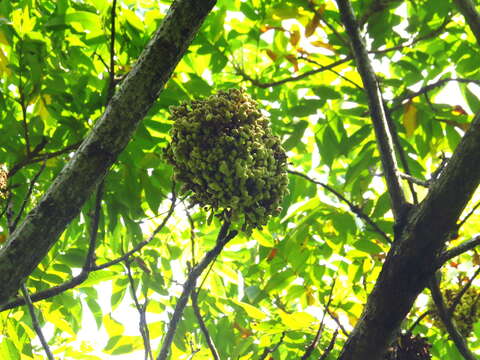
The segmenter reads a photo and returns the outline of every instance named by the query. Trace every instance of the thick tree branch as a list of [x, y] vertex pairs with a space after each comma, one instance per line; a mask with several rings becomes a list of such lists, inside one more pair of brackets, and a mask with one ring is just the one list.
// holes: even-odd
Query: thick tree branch
[[457, 6], [464, 17], [469, 26], [477, 40], [480, 45], [480, 15], [476, 9], [474, 1], [470, 0], [454, 0]]
[[456, 229], [456, 224], [463, 210], [473, 195], [480, 181], [480, 168], [477, 161], [480, 156], [480, 114], [477, 115], [438, 179], [432, 183], [425, 199], [414, 209], [410, 211], [406, 224], [398, 239], [394, 243], [388, 254], [374, 288], [368, 299], [362, 315], [344, 346], [340, 359], [347, 360], [366, 358], [373, 360], [381, 359], [388, 345], [395, 335], [402, 321], [409, 311], [419, 293], [425, 288], [438, 267], [438, 255], [442, 252], [451, 231]]
[[397, 222], [402, 218], [406, 205], [406, 200], [403, 192], [398, 174], [398, 169], [394, 153], [392, 139], [389, 131], [379, 86], [375, 73], [370, 63], [366, 49], [350, 4], [348, 0], [336, 0], [339, 8], [341, 17], [351, 41], [351, 45], [355, 58], [358, 70], [361, 76], [368, 98], [370, 112], [375, 132], [389, 193], [392, 205], [392, 211]]
[[470, 351], [466, 343], [465, 339], [460, 333], [454, 324], [453, 325], [451, 314], [449, 314], [444, 302], [439, 286], [438, 282], [434, 276], [431, 281], [429, 286], [431, 293], [433, 299], [437, 309], [438, 314], [448, 333], [451, 339], [455, 344], [458, 350], [466, 360], [478, 360], [476, 356]]
[[168, 325], [168, 329], [163, 341], [157, 360], [164, 360], [168, 359], [168, 356], [178, 324], [182, 316], [191, 293], [195, 288], [197, 280], [210, 263], [213, 262], [223, 249], [225, 245], [237, 235], [237, 230], [228, 231], [230, 224], [229, 222], [225, 221], [220, 230], [217, 239], [215, 247], [208, 251], [202, 260], [191, 270], [183, 287], [182, 293], [177, 301], [174, 312]]
[[158, 96], [205, 18], [215, 4], [215, 0], [177, 0], [172, 5], [157, 31], [139, 58], [137, 63], [123, 81], [121, 86], [112, 97], [104, 113], [75, 154], [60, 173], [36, 207], [16, 229], [0, 252], [0, 306], [16, 294], [23, 279], [31, 273], [45, 256], [69, 223], [79, 212], [94, 187], [105, 175], [107, 171], [127, 145], [136, 128]]

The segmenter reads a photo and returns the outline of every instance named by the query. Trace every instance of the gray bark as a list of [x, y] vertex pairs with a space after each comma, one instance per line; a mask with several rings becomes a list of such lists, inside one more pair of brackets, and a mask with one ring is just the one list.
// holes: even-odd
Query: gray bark
[[62, 170], [37, 205], [11, 235], [0, 253], [0, 306], [16, 294], [23, 280], [32, 272], [45, 256], [67, 226], [78, 213], [96, 185], [103, 177], [132, 137], [136, 128], [158, 96], [206, 17], [215, 4], [217, 0], [177, 0], [172, 5], [162, 23], [132, 69], [110, 101], [103, 115], [72, 158]]

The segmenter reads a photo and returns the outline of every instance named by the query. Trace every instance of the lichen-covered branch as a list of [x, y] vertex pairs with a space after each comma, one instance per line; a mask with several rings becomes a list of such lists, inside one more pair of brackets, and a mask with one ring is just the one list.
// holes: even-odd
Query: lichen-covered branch
[[405, 196], [403, 192], [398, 174], [398, 169], [394, 153], [393, 144], [390, 131], [389, 131], [380, 90], [376, 76], [371, 64], [352, 9], [348, 0], [336, 0], [339, 8], [342, 21], [344, 24], [351, 43], [352, 50], [356, 61], [357, 68], [361, 76], [368, 100], [370, 112], [374, 128], [383, 168], [392, 205], [392, 209], [394, 216], [397, 221], [402, 217], [405, 208], [406, 202]]
[[140, 56], [136, 64], [126, 77], [111, 99], [104, 113], [75, 154], [60, 173], [36, 207], [32, 210], [9, 238], [0, 253], [0, 305], [5, 303], [16, 294], [23, 279], [32, 272], [45, 256], [69, 223], [79, 212], [92, 190], [101, 180], [132, 137], [138, 124], [143, 118], [158, 96], [204, 20], [215, 4], [216, 0], [177, 0], [172, 5], [158, 29]]

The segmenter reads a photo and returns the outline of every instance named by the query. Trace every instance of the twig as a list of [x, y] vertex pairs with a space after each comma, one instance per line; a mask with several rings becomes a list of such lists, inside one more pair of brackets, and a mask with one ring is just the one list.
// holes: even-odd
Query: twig
[[196, 266], [195, 249], [195, 225], [193, 220], [188, 209], [189, 208], [185, 208], [185, 212], [187, 216], [190, 226], [190, 234], [191, 260], [192, 266]]
[[432, 296], [432, 298], [437, 308], [438, 313], [451, 339], [455, 344], [458, 350], [463, 356], [467, 360], [477, 360], [476, 356], [470, 351], [464, 338], [459, 332], [455, 325], [453, 324], [451, 316], [446, 309], [437, 279], [433, 277], [430, 282], [429, 286]]
[[342, 332], [344, 336], [345, 336], [348, 338], [350, 334], [349, 333], [341, 323], [337, 316], [331, 311], [329, 309], [327, 312], [331, 318], [335, 321]]
[[290, 82], [298, 81], [305, 78], [318, 73], [332, 69], [349, 61], [353, 59], [351, 57], [347, 57], [316, 69], [308, 71], [299, 75], [290, 77], [275, 81], [271, 82], [262, 82], [249, 76], [239, 67], [235, 65], [235, 69], [238, 75], [242, 76], [245, 80], [249, 81], [254, 85], [263, 89], [280, 85]]
[[462, 296], [465, 294], [472, 284], [474, 280], [480, 273], [480, 267], [478, 267], [478, 268], [469, 280], [463, 287], [460, 292], [456, 295], [452, 303], [448, 309], [448, 313], [451, 317], [452, 316], [457, 306], [461, 301]]
[[68, 146], [63, 149], [54, 152], [48, 153], [37, 154], [33, 156], [28, 156], [13, 166], [9, 171], [9, 177], [11, 177], [22, 168], [27, 165], [47, 160], [70, 152], [77, 149], [79, 147], [83, 140], [76, 143]]
[[408, 174], [403, 173], [399, 173], [400, 177], [401, 177], [407, 180], [412, 183], [428, 188], [430, 185], [430, 181], [426, 180], [422, 180], [414, 177]]
[[427, 310], [418, 317], [410, 327], [407, 332], [413, 332], [414, 328], [419, 325], [422, 320], [427, 316], [433, 312], [431, 310]]
[[341, 17], [351, 41], [352, 48], [356, 61], [358, 70], [361, 76], [367, 94], [370, 112], [381, 157], [382, 165], [386, 180], [392, 205], [392, 210], [396, 221], [402, 221], [402, 217], [407, 204], [401, 185], [398, 173], [398, 169], [394, 153], [392, 138], [389, 131], [378, 82], [375, 73], [369, 60], [367, 52], [365, 47], [350, 4], [349, 0], [336, 0], [339, 8]]
[[458, 225], [458, 229], [462, 227], [469, 218], [470, 217], [474, 214], [475, 210], [480, 206], [480, 201], [477, 203], [476, 203], [469, 213], [465, 216], [465, 218], [460, 221]]
[[394, 100], [394, 104], [391, 107], [391, 112], [403, 106], [404, 102], [411, 99], [415, 98], [444, 85], [447, 83], [452, 81], [462, 83], [472, 83], [480, 85], [480, 80], [464, 78], [447, 78], [436, 81], [435, 83], [427, 85], [423, 87], [419, 90], [415, 92], [411, 92]]
[[[87, 279], [90, 272], [98, 271], [122, 262], [126, 260], [127, 258], [140, 250], [152, 240], [158, 232], [162, 230], [173, 213], [176, 202], [175, 194], [173, 193], [171, 206], [168, 213], [162, 222], [154, 231], [147, 240], [140, 243], [130, 251], [118, 258], [100, 265], [94, 265], [92, 260], [87, 256], [84, 265], [80, 274], [74, 277], [70, 280], [60, 285], [36, 293], [31, 296], [32, 301], [35, 302], [53, 297], [67, 290], [74, 288], [82, 283]], [[16, 298], [8, 302], [3, 306], [1, 307], [0, 312], [20, 306], [25, 304], [24, 298]], [[93, 248], [92, 243], [94, 242], [91, 238], [90, 246], [88, 252], [93, 254]], [[88, 266], [92, 266], [89, 269]]]
[[38, 179], [45, 168], [46, 164], [46, 162], [44, 162], [39, 170], [35, 175], [31, 181], [26, 195], [23, 201], [20, 209], [14, 221], [13, 222], [9, 231], [10, 231], [11, 234], [15, 229], [20, 219], [23, 214], [25, 208], [32, 194], [33, 190], [34, 187]]
[[316, 334], [313, 340], [307, 348], [305, 352], [301, 358], [301, 360], [307, 360], [311, 355], [315, 349], [321, 337], [323, 330], [325, 317], [327, 313], [333, 298], [333, 291], [335, 286], [336, 280], [336, 278], [334, 278], [332, 285], [330, 288], [329, 296], [328, 297], [327, 304], [325, 305], [325, 309], [323, 313], [322, 318], [320, 323]]
[[473, 238], [464, 242], [461, 244], [449, 250], [447, 250], [442, 253], [438, 256], [438, 263], [437, 267], [441, 267], [444, 263], [451, 259], [468, 251], [474, 248], [480, 244], [480, 235], [478, 235]]
[[163, 341], [160, 352], [156, 360], [166, 360], [168, 356], [175, 332], [178, 324], [183, 314], [186, 304], [191, 293], [195, 287], [197, 279], [208, 266], [217, 256], [222, 250], [227, 243], [237, 235], [237, 231], [235, 230], [228, 232], [230, 224], [229, 222], [225, 221], [220, 230], [217, 239], [215, 247], [208, 251], [200, 263], [195, 266], [190, 272], [184, 286], [182, 293], [178, 299], [171, 319], [168, 325], [168, 329]]
[[330, 353], [332, 351], [336, 341], [336, 338], [338, 334], [338, 328], [337, 328], [334, 333], [332, 337], [328, 346], [320, 357], [319, 360], [325, 360]]
[[460, 11], [465, 18], [465, 19], [476, 38], [478, 43], [480, 44], [480, 15], [476, 9], [475, 4], [472, 0], [455, 0], [455, 2]]
[[42, 331], [37, 317], [35, 313], [35, 309], [33, 305], [27, 288], [24, 282], [21, 288], [23, 296], [27, 305], [32, 321], [33, 326], [39, 338], [43, 348], [49, 360], [54, 360], [53, 355], [45, 338]]
[[335, 195], [339, 199], [347, 204], [352, 212], [357, 215], [360, 219], [364, 220], [368, 225], [372, 227], [374, 231], [381, 235], [388, 243], [392, 243], [392, 241], [388, 235], [366, 214], [357, 206], [336, 190], [330, 186], [321, 182], [317, 181], [302, 173], [292, 170], [287, 170], [290, 174], [302, 177], [307, 180], [317, 185], [322, 187]]
[[109, 82], [108, 93], [107, 97], [109, 101], [113, 95], [115, 87], [115, 36], [116, 32], [115, 27], [116, 12], [116, 8], [117, 0], [113, 0], [111, 11], [111, 23], [110, 46], [110, 65], [108, 69], [109, 71]]
[[149, 359], [153, 360], [153, 355], [151, 349], [150, 338], [149, 331], [146, 318], [146, 311], [148, 300], [146, 299], [143, 305], [141, 305], [136, 294], [135, 288], [135, 284], [131, 270], [130, 264], [132, 260], [128, 259], [124, 261], [127, 271], [127, 276], [130, 284], [131, 294], [134, 301], [135, 306], [139, 314], [139, 330], [141, 334], [143, 340], [145, 353], [145, 360]]
[[193, 290], [191, 294], [191, 299], [193, 310], [199, 324], [201, 330], [204, 336], [208, 346], [212, 354], [214, 360], [220, 360], [220, 357], [211, 337], [207, 327], [202, 317], [198, 304], [198, 291]]
[[268, 355], [276, 351], [280, 346], [283, 342], [286, 333], [284, 330], [281, 335], [280, 339], [273, 348], [265, 348], [258, 360], [265, 360]]

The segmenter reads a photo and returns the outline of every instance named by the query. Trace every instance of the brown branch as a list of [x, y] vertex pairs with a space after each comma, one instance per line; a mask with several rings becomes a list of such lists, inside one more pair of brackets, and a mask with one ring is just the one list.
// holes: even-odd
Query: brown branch
[[318, 328], [317, 332], [314, 338], [310, 344], [305, 351], [305, 352], [301, 358], [301, 360], [307, 360], [311, 355], [317, 346], [323, 332], [324, 324], [325, 317], [328, 312], [331, 303], [333, 299], [333, 292], [335, 285], [336, 281], [335, 277], [331, 286], [328, 297], [327, 303], [325, 306], [324, 312], [323, 312], [321, 321]]
[[204, 336], [208, 346], [212, 354], [213, 360], [221, 360], [217, 350], [204, 321], [200, 312], [198, 304], [198, 291], [193, 290], [191, 294], [191, 298], [192, 306], [194, 313], [196, 317], [201, 330]]
[[458, 226], [459, 230], [474, 213], [476, 209], [480, 206], [480, 202], [479, 200], [474, 206], [464, 218], [459, 222]]
[[330, 353], [332, 351], [335, 344], [338, 333], [338, 328], [337, 328], [334, 333], [332, 337], [328, 346], [320, 357], [319, 360], [326, 360], [326, 359]]
[[262, 82], [257, 79], [251, 77], [247, 74], [238, 66], [234, 66], [237, 73], [239, 75], [245, 80], [250, 81], [253, 85], [264, 89], [266, 88], [273, 87], [284, 84], [289, 82], [293, 82], [301, 80], [315, 74], [317, 74], [334, 68], [351, 60], [352, 60], [351, 56], [346, 58], [342, 59], [316, 69], [308, 71], [299, 75], [290, 77], [275, 81], [271, 82]]
[[413, 332], [413, 331], [420, 323], [424, 318], [432, 313], [432, 311], [430, 310], [426, 310], [428, 311], [423, 312], [413, 323], [410, 327], [407, 332]]
[[460, 333], [452, 321], [451, 315], [446, 308], [442, 295], [440, 291], [439, 283], [435, 277], [430, 281], [429, 287], [431, 292], [432, 298], [437, 308], [437, 311], [451, 339], [455, 344], [458, 350], [466, 360], [477, 360], [476, 356], [470, 351], [468, 347], [464, 337]]
[[153, 360], [153, 356], [151, 348], [150, 338], [148, 326], [146, 318], [146, 312], [148, 301], [146, 298], [143, 305], [141, 305], [136, 294], [135, 288], [135, 284], [131, 270], [130, 264], [132, 260], [128, 259], [124, 261], [127, 271], [127, 276], [130, 284], [131, 294], [140, 319], [139, 322], [139, 330], [143, 340], [144, 346], [145, 356], [145, 360]]
[[477, 40], [478, 44], [480, 44], [480, 15], [476, 9], [475, 3], [471, 0], [454, 0], [457, 6], [464, 17], [470, 28]]
[[344, 336], [345, 336], [348, 338], [350, 334], [349, 333], [341, 323], [337, 315], [331, 311], [329, 310], [327, 311], [329, 315], [336, 323], [342, 332]]
[[27, 305], [32, 321], [33, 326], [38, 336], [46, 354], [49, 360], [54, 360], [54, 357], [44, 336], [36, 314], [35, 313], [35, 309], [33, 305], [27, 288], [24, 282], [21, 288], [23, 296]]
[[349, 0], [336, 0], [338, 6], [340, 11], [340, 15], [350, 39], [358, 70], [362, 79], [366, 92], [371, 116], [374, 128], [383, 168], [392, 205], [392, 210], [396, 221], [400, 223], [403, 219], [407, 203], [403, 192], [398, 174], [398, 168], [394, 154], [393, 143], [388, 125], [378, 82], [374, 71], [371, 64], [352, 9]]
[[402, 107], [405, 102], [406, 101], [425, 94], [426, 93], [444, 85], [449, 82], [467, 83], [472, 83], [476, 84], [480, 86], [480, 80], [464, 78], [446, 78], [437, 81], [434, 83], [427, 85], [423, 87], [418, 91], [409, 93], [396, 99], [395, 99], [394, 103], [391, 107], [391, 111], [397, 110], [398, 108]]
[[175, 333], [179, 322], [182, 316], [189, 297], [191, 293], [195, 288], [197, 280], [199, 277], [212, 261], [214, 261], [223, 249], [225, 245], [237, 235], [237, 231], [233, 230], [229, 232], [230, 223], [225, 221], [220, 230], [217, 239], [215, 247], [206, 253], [203, 259], [195, 266], [191, 270], [183, 287], [183, 291], [177, 301], [174, 312], [168, 326], [168, 330], [164, 337], [160, 352], [156, 360], [166, 360], [168, 356], [173, 339]]
[[115, 79], [115, 37], [116, 31], [115, 27], [116, 13], [116, 8], [117, 0], [113, 0], [111, 11], [111, 23], [110, 46], [110, 66], [108, 67], [109, 75], [109, 84], [107, 96], [108, 102], [112, 97], [116, 86]]
[[366, 223], [376, 232], [382, 236], [388, 243], [392, 243], [392, 241], [388, 235], [366, 214], [359, 207], [354, 204], [344, 196], [332, 187], [324, 183], [317, 181], [302, 173], [292, 170], [288, 170], [288, 174], [289, 173], [293, 175], [299, 176], [317, 185], [322, 187], [333, 194], [339, 199], [347, 204], [352, 212], [356, 215]]
[[287, 332], [283, 331], [279, 340], [273, 348], [268, 348], [270, 347], [265, 348], [258, 360], [265, 360], [268, 355], [276, 351], [280, 346], [283, 342], [286, 333]]

